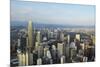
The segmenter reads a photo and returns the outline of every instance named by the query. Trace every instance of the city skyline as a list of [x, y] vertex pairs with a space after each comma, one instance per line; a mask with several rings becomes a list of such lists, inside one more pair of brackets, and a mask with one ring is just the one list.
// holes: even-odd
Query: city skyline
[[53, 3], [39, 2], [29, 2], [23, 1], [11, 0], [11, 8], [10, 33], [10, 58], [10, 63], [11, 67], [16, 66], [29, 66], [38, 65], [57, 64], [74, 63], [83, 62], [94, 62], [95, 60], [95, 7], [94, 5], [90, 5], [68, 4]]
[[37, 29], [33, 28], [32, 30], [32, 22], [33, 21], [29, 20], [28, 25], [28, 27], [26, 28], [14, 27], [16, 28], [11, 27], [11, 43], [11, 66], [22, 66], [37, 65], [54, 64], [60, 64], [69, 63], [86, 62], [90, 62], [95, 61], [95, 35], [94, 30], [82, 29], [84, 30], [78, 29], [79, 30], [74, 29], [70, 30], [66, 29], [60, 29], [62, 28], [56, 29], [48, 29], [50, 28]]
[[25, 22], [29, 20], [30, 19], [32, 19], [33, 22], [38, 23], [53, 24], [57, 24], [68, 25], [66, 24], [73, 25], [77, 25], [90, 26], [94, 26], [95, 24], [95, 6], [93, 5], [87, 5], [71, 4], [66, 4], [50, 3], [38, 2], [34, 2], [18, 1], [11, 1], [11, 19], [12, 17], [11, 21], [13, 24], [13, 21]]

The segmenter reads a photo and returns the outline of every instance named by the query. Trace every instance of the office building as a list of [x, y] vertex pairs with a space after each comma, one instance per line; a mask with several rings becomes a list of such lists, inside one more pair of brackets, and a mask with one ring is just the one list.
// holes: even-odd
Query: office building
[[50, 50], [47, 50], [47, 56], [50, 60], [52, 58], [51, 55]]
[[32, 25], [32, 21], [30, 20], [28, 24], [28, 32], [27, 45], [27, 51], [29, 56], [28, 57], [28, 61], [29, 65], [32, 65], [33, 63], [33, 57], [32, 53], [33, 43], [33, 34]]
[[47, 52], [48, 48], [46, 47], [45, 46], [43, 53], [44, 51], [44, 57], [48, 56], [47, 55]]
[[26, 65], [26, 61], [25, 54], [23, 53], [19, 53], [17, 54], [19, 62], [19, 66], [25, 66]]
[[33, 33], [32, 26], [32, 21], [30, 20], [28, 24], [28, 48], [32, 48], [33, 46], [33, 34], [32, 31]]
[[37, 60], [37, 65], [41, 65], [42, 64], [42, 60], [43, 59], [39, 58]]
[[35, 42], [35, 50], [38, 51], [39, 43], [37, 42]]
[[63, 41], [64, 41], [64, 33], [62, 31], [60, 35], [60, 40]]
[[67, 40], [69, 46], [70, 43], [70, 35], [67, 35]]
[[20, 47], [20, 39], [18, 39], [18, 47]]
[[75, 39], [76, 39], [80, 41], [80, 34], [76, 34]]
[[38, 47], [38, 52], [37, 50], [38, 54], [38, 58], [42, 58], [43, 56], [43, 46], [41, 45], [39, 46]]
[[65, 63], [65, 56], [61, 56], [60, 61], [61, 64]]
[[58, 55], [59, 57], [63, 55], [63, 43], [58, 43], [57, 46]]
[[40, 31], [37, 31], [37, 34], [36, 39], [38, 43], [39, 45], [41, 41], [40, 35]]

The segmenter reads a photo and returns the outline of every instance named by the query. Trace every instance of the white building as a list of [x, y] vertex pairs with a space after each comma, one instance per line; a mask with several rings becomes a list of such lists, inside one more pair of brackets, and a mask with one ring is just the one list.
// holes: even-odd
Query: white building
[[75, 38], [80, 41], [80, 34], [76, 34]]
[[58, 43], [57, 46], [57, 48], [59, 56], [63, 55], [63, 43]]
[[61, 64], [65, 63], [65, 56], [61, 56], [61, 59], [60, 60]]
[[37, 65], [41, 65], [42, 64], [42, 60], [43, 59], [39, 58], [37, 60]]

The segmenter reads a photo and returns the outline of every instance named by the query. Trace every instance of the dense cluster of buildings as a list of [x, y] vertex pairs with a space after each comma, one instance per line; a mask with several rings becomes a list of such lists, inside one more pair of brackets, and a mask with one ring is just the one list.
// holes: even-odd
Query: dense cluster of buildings
[[78, 31], [74, 31], [74, 32], [71, 30], [62, 29], [58, 28], [57, 29], [49, 28], [51, 29], [45, 28], [41, 29], [37, 29], [33, 27], [32, 21], [29, 21], [28, 26], [29, 27], [21, 29], [15, 30], [16, 29], [12, 30], [11, 31], [11, 66], [19, 66], [36, 65], [53, 64], [61, 64], [66, 63], [83, 62], [87, 62], [94, 61], [95, 59], [95, 31], [90, 31], [90, 30], [82, 32]]

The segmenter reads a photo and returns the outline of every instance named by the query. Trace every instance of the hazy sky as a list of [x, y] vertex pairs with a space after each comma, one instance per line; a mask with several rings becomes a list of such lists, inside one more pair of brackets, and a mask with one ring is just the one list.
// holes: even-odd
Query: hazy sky
[[93, 5], [83, 5], [67, 4], [51, 3], [34, 2], [16, 1], [11, 1], [11, 21], [21, 21], [26, 22], [24, 21], [29, 21], [29, 19], [32, 19], [33, 22], [43, 23], [56, 24], [62, 24], [66, 25], [64, 24], [68, 25], [66, 24], [77, 25], [94, 25], [95, 23], [95, 6]]

